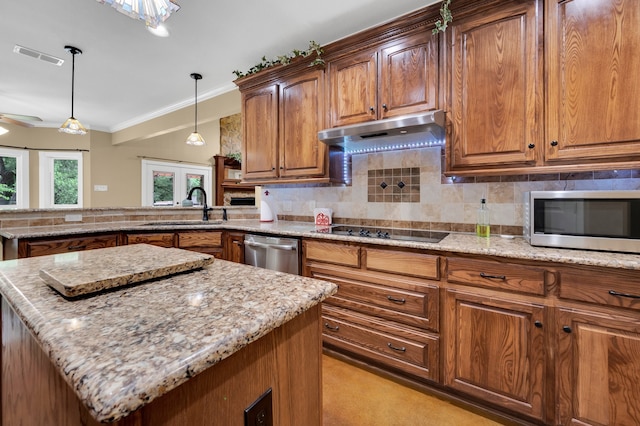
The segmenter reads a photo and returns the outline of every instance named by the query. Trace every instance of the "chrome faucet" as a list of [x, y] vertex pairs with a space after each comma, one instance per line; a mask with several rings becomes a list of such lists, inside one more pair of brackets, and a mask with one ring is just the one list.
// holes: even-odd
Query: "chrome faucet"
[[202, 220], [204, 221], [208, 221], [209, 219], [208, 212], [213, 210], [214, 209], [208, 207], [207, 204], [207, 198], [205, 190], [201, 187], [193, 187], [189, 192], [187, 197], [188, 201], [192, 199], [192, 195], [195, 190], [199, 190], [202, 192], [203, 196], [203, 216]]

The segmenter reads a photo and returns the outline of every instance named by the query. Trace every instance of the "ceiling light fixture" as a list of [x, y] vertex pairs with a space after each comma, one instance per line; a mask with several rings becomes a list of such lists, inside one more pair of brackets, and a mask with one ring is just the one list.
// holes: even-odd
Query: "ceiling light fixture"
[[190, 134], [186, 141], [186, 145], [202, 146], [206, 144], [202, 136], [198, 133], [197, 128], [198, 119], [197, 116], [197, 84], [198, 80], [202, 79], [202, 75], [197, 73], [190, 74], [191, 78], [195, 80], [195, 128], [194, 132]]
[[171, 0], [95, 0], [100, 3], [110, 5], [120, 12], [132, 18], [145, 21], [148, 26], [155, 28], [169, 17], [173, 13], [178, 11], [180, 7], [175, 1]]
[[0, 135], [3, 135], [9, 132], [9, 130], [5, 128], [0, 126]]
[[72, 80], [71, 103], [71, 115], [62, 125], [58, 131], [70, 134], [81, 135], [85, 135], [87, 132], [86, 128], [74, 117], [74, 89], [75, 67], [75, 54], [82, 54], [81, 50], [75, 47], [66, 45], [64, 49], [72, 54]]

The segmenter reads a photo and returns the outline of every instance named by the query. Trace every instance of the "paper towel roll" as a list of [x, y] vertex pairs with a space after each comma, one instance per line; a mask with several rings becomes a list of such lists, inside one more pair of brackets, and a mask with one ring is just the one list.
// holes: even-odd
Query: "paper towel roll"
[[273, 212], [268, 203], [267, 203], [263, 198], [260, 203], [260, 221], [263, 222], [272, 222], [274, 221], [274, 217]]

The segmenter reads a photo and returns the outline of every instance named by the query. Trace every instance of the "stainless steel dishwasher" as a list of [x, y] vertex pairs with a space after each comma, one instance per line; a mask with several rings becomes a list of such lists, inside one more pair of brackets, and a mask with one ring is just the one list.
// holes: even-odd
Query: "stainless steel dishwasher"
[[300, 241], [298, 239], [246, 234], [244, 240], [245, 260], [245, 264], [288, 273], [299, 275], [300, 269], [299, 248]]

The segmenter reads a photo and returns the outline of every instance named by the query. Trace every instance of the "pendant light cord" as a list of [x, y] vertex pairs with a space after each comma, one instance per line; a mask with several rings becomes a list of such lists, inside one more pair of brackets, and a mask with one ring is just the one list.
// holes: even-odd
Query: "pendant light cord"
[[72, 86], [71, 107], [71, 118], [74, 119], [74, 89], [75, 83], [74, 85], [75, 75], [75, 57], [76, 53], [72, 49], [71, 54], [72, 52]]
[[197, 86], [198, 78], [194, 78], [195, 82], [195, 133], [199, 132], [198, 131], [197, 129], [198, 119], [198, 105], [197, 94], [198, 96]]

